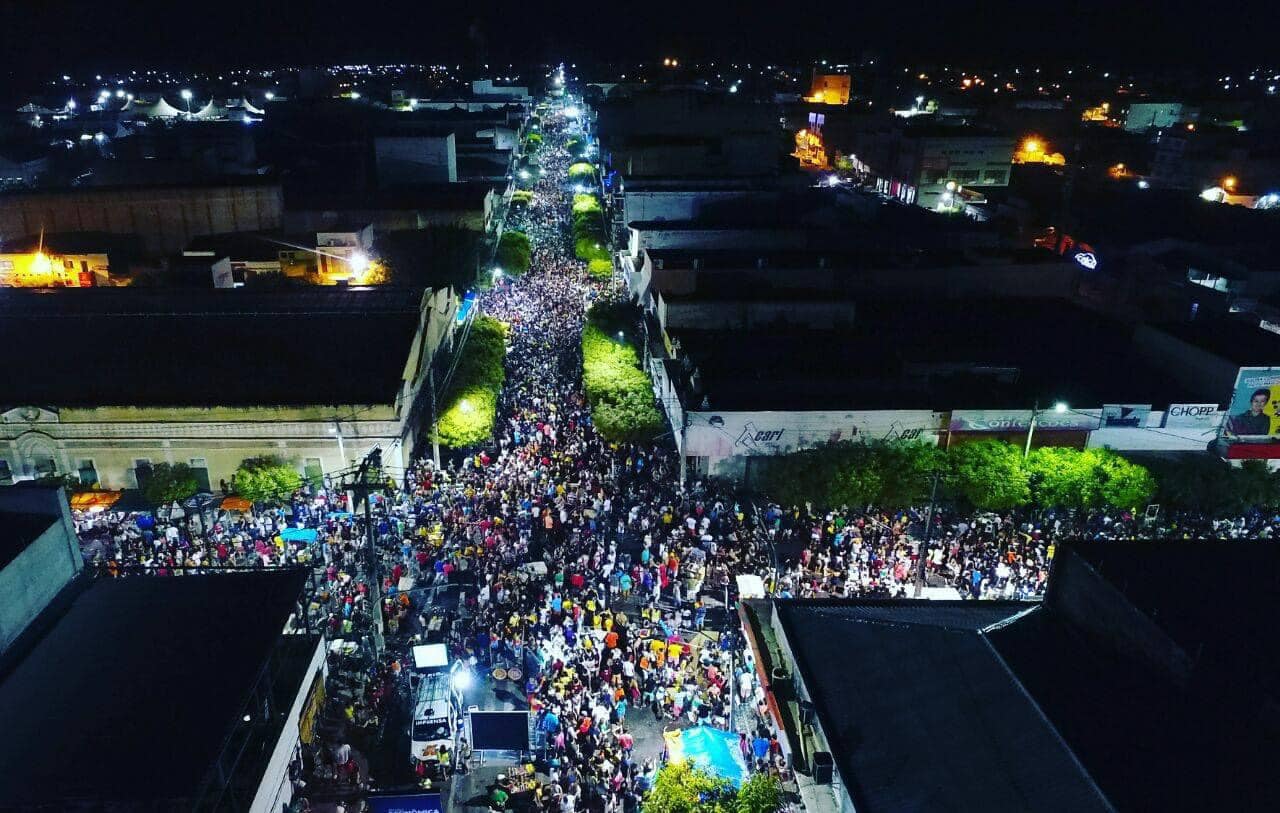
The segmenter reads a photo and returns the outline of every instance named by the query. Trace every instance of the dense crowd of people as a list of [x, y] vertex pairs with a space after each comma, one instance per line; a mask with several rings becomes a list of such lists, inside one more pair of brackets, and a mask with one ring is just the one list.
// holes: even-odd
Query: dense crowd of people
[[[446, 636], [454, 655], [481, 676], [499, 664], [515, 664], [546, 753], [545, 770], [495, 785], [490, 803], [503, 807], [514, 793], [529, 792], [538, 810], [635, 811], [657, 772], [663, 738], [638, 742], [633, 721], [642, 716], [655, 730], [704, 724], [740, 733], [744, 762], [755, 769], [787, 775], [747, 650], [729, 616], [740, 574], [759, 576], [771, 594], [783, 596], [912, 596], [916, 583], [974, 598], [1033, 598], [1043, 593], [1057, 538], [1221, 533], [1269, 536], [1276, 520], [1257, 517], [1225, 530], [1180, 517], [1157, 527], [1135, 516], [1019, 516], [762, 506], [759, 511], [728, 488], [711, 482], [679, 485], [674, 453], [660, 443], [610, 445], [595, 433], [581, 385], [580, 337], [588, 304], [620, 295], [613, 283], [591, 279], [572, 251], [566, 141], [577, 125], [557, 114], [544, 119], [540, 179], [528, 204], [511, 212], [508, 225], [530, 236], [532, 265], [527, 276], [502, 281], [482, 296], [483, 311], [509, 324], [507, 374], [493, 444], [438, 468], [424, 459], [396, 478], [374, 515], [382, 620], [392, 641], [411, 642], [427, 621], [415, 586], [466, 584], [463, 604]], [[377, 616], [364, 547], [367, 528], [342, 495], [307, 486], [284, 506], [222, 517], [197, 534], [185, 520], [161, 521], [149, 515], [88, 514], [77, 517], [86, 559], [113, 575], [141, 570], [161, 574], [217, 568], [306, 565], [316, 576], [296, 620], [324, 630], [330, 639], [365, 643]], [[360, 785], [369, 779], [350, 764], [350, 730], [369, 726], [395, 691], [399, 663], [354, 663], [338, 713], [340, 725], [311, 774]], [[340, 647], [331, 656], [337, 673], [354, 654]], [[455, 748], [443, 773], [462, 766], [465, 749]]]

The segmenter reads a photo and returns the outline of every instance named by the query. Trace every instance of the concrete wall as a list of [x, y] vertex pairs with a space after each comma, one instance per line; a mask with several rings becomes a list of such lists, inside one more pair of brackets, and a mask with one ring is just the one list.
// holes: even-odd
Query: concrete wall
[[319, 675], [322, 680], [325, 670], [325, 641], [318, 641], [310, 663], [284, 722], [282, 731], [268, 760], [261, 783], [249, 809], [249, 813], [275, 813], [282, 810], [292, 802], [293, 787], [288, 775], [288, 769], [300, 742], [300, 731], [299, 726], [302, 710], [306, 703], [314, 679]]
[[48, 515], [52, 525], [47, 529], [0, 572], [0, 651], [4, 651], [83, 567], [83, 561], [71, 522], [65, 496], [60, 488], [0, 488], [0, 511], [16, 511]]
[[146, 250], [154, 254], [178, 253], [196, 236], [227, 232], [273, 230], [281, 228], [283, 203], [280, 185], [274, 184], [215, 186], [84, 188], [52, 192], [26, 192], [6, 195], [0, 210], [0, 234], [21, 235], [49, 232], [101, 231], [116, 234], [138, 234], [142, 239]]
[[194, 459], [204, 459], [212, 489], [216, 491], [222, 478], [229, 481], [243, 459], [263, 455], [274, 455], [290, 461], [302, 472], [309, 458], [319, 460], [324, 473], [339, 471], [362, 457], [375, 445], [381, 445], [387, 465], [401, 465], [391, 448], [401, 436], [400, 421], [341, 420], [342, 446], [340, 451], [335, 422], [331, 417], [307, 422], [244, 421], [223, 423], [197, 423], [162, 421], [139, 423], [40, 423], [28, 425], [0, 424], [0, 459], [6, 459], [16, 479], [33, 476], [36, 456], [51, 455], [59, 473], [77, 474], [81, 461], [91, 460], [101, 487], [113, 489], [137, 487], [135, 468], [139, 459], [148, 459], [153, 466], [160, 463], [192, 463]]

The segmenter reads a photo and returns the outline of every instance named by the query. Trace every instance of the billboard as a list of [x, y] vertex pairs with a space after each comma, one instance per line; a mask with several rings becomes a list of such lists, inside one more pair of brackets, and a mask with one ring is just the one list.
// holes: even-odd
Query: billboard
[[[951, 414], [950, 429], [954, 431], [983, 432], [1025, 432], [1030, 428], [1033, 411], [1029, 410], [954, 410]], [[1049, 409], [1038, 411], [1035, 415], [1036, 429], [1047, 431], [1089, 431], [1099, 428], [1100, 422], [1099, 414], [1072, 410], [1061, 413]]]
[[[1133, 428], [1145, 426], [1152, 410], [1152, 404], [1104, 404], [1101, 416], [1101, 425], [1108, 428], [1129, 427]], [[1038, 426], [1042, 422], [1038, 421]]]
[[486, 711], [472, 710], [468, 715], [471, 727], [472, 747], [478, 750], [529, 751], [529, 711]]
[[831, 442], [873, 440], [917, 440], [935, 445], [944, 423], [943, 413], [926, 410], [884, 410], [840, 412], [799, 411], [726, 412], [692, 411], [686, 413], [683, 454], [719, 458], [786, 454]]
[[1280, 368], [1270, 367], [1248, 367], [1239, 369], [1223, 431], [1230, 438], [1257, 438], [1274, 437], [1280, 433], [1280, 412], [1277, 408], [1280, 403]]
[[1171, 404], [1164, 416], [1164, 428], [1191, 428], [1202, 429], [1215, 428], [1221, 423], [1222, 415], [1217, 404], [1199, 403], [1191, 404]]
[[373, 813], [443, 813], [443, 802], [441, 794], [437, 792], [408, 793], [376, 792], [368, 796], [368, 809]]

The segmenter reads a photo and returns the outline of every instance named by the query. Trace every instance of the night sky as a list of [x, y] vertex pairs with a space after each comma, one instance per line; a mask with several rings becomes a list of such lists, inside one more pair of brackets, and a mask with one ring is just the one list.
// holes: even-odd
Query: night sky
[[446, 3], [429, 0], [296, 0], [290, 4], [273, 0], [94, 0], [0, 0], [0, 68], [17, 76], [44, 76], [64, 71], [130, 69], [143, 67], [192, 68], [309, 63], [417, 61], [439, 62], [609, 58], [650, 59], [672, 53], [686, 58], [779, 59], [820, 55], [846, 61], [870, 49], [889, 59], [950, 59], [992, 63], [1016, 59], [1081, 62], [1103, 60], [1114, 67], [1195, 63], [1226, 67], [1264, 63], [1276, 57], [1274, 29], [1266, 23], [1268, 3], [1255, 0], [1075, 3], [996, 0], [984, 3], [899, 1], [878, 3], [650, 2], [497, 2], [486, 0]]

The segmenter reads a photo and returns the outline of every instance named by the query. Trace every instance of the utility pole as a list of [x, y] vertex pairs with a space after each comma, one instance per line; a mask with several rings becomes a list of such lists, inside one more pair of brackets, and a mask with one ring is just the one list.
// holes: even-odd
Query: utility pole
[[[357, 499], [363, 498], [366, 529], [366, 538], [367, 576], [369, 584], [369, 594], [374, 624], [374, 645], [376, 654], [381, 654], [385, 649], [383, 610], [381, 604], [381, 576], [380, 559], [376, 544], [376, 530], [372, 522], [371, 505], [371, 495], [377, 489], [382, 487], [381, 478], [382, 464], [380, 447], [374, 447], [362, 461], [355, 474], [355, 481], [350, 489]], [[352, 505], [350, 509], [354, 512], [356, 506]]]
[[440, 468], [440, 455], [438, 437], [438, 410], [437, 397], [434, 379], [434, 357], [428, 366], [428, 385], [431, 404], [431, 434], [433, 465], [437, 472]]
[[1037, 420], [1039, 413], [1038, 400], [1034, 402], [1026, 438], [1024, 452], [1024, 460], [1028, 458], [1032, 443], [1033, 436]]
[[934, 471], [933, 482], [931, 490], [930, 504], [926, 516], [926, 526], [924, 538], [919, 545], [916, 577], [914, 587], [914, 598], [921, 599], [926, 574], [927, 554], [928, 544], [931, 538], [932, 522], [935, 510], [938, 487], [941, 475], [941, 471]]

